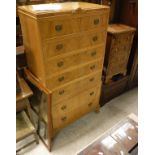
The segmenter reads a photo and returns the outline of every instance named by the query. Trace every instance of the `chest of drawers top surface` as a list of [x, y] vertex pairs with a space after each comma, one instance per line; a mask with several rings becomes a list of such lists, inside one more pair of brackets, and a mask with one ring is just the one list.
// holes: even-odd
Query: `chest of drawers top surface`
[[18, 9], [18, 10], [26, 13], [32, 16], [37, 17], [45, 17], [57, 15], [71, 13], [76, 13], [83, 12], [85, 13], [93, 10], [106, 9], [110, 7], [106, 6], [91, 3], [81, 2], [65, 2], [63, 3], [54, 3], [44, 4], [32, 5], [20, 6]]

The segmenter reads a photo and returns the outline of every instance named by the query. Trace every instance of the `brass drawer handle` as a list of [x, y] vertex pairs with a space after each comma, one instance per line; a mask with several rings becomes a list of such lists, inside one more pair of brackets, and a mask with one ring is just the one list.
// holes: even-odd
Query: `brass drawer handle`
[[96, 36], [94, 36], [93, 39], [94, 42], [98, 40], [98, 37]]
[[57, 50], [61, 50], [63, 48], [63, 44], [58, 44], [56, 47]]
[[90, 82], [94, 81], [94, 78], [95, 77], [89, 79]]
[[56, 31], [59, 32], [62, 30], [62, 25], [56, 25], [55, 28]]
[[58, 62], [57, 65], [58, 67], [62, 67], [64, 64], [64, 62], [62, 61]]
[[91, 66], [90, 67], [91, 70], [95, 69], [95, 65], [93, 65]]
[[60, 108], [63, 110], [64, 110], [68, 107], [65, 105], [64, 105]]
[[91, 102], [87, 105], [90, 107], [91, 107], [93, 103]]
[[94, 19], [94, 25], [98, 25], [99, 23], [99, 19]]
[[64, 76], [63, 76], [59, 78], [58, 77], [59, 82], [62, 82], [64, 80]]
[[90, 95], [91, 96], [95, 93], [93, 92], [91, 92]]
[[91, 52], [91, 56], [95, 56], [96, 55], [96, 51], [92, 51], [94, 52]]
[[60, 90], [62, 91], [59, 91], [59, 95], [63, 95], [65, 91], [64, 90]]
[[68, 118], [65, 116], [66, 117], [62, 117], [61, 120], [64, 121]]

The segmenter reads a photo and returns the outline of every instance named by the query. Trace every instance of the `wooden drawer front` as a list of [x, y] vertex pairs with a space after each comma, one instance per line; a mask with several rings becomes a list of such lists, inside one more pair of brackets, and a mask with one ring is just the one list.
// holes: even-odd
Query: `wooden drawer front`
[[81, 67], [75, 68], [77, 69], [70, 70], [64, 73], [50, 77], [46, 82], [46, 84], [51, 90], [64, 84], [71, 81], [81, 77], [89, 74], [100, 69], [101, 71], [102, 67], [102, 59], [98, 59], [100, 60], [94, 62], [93, 60], [93, 62]]
[[60, 88], [55, 90], [52, 95], [52, 103], [55, 104], [59, 104], [57, 103], [63, 101], [63, 100], [75, 95], [83, 91], [92, 87], [95, 87], [96, 84], [101, 82], [101, 80], [102, 70], [101, 70], [97, 72], [96, 72], [82, 78], [76, 80], [76, 81], [66, 85]]
[[85, 63], [89, 63], [87, 62], [92, 61], [96, 59], [102, 58], [103, 56], [104, 50], [103, 52], [103, 47], [100, 47], [96, 48], [86, 51], [76, 53], [66, 56], [62, 57], [58, 57], [54, 59], [52, 59], [46, 63], [46, 75], [49, 75], [50, 73], [54, 74], [53, 73], [64, 71], [66, 69], [72, 68], [72, 67], [84, 64]]
[[69, 53], [67, 52], [72, 52], [72, 51], [80, 49], [80, 40], [81, 36], [75, 36], [73, 37], [66, 37], [58, 39], [52, 39], [46, 42], [44, 46], [44, 50], [45, 58], [49, 59], [48, 58], [62, 54]]
[[[78, 108], [71, 110], [73, 111], [67, 112], [65, 113], [64, 111], [62, 115], [62, 112], [60, 116], [58, 113], [56, 114], [59, 115], [57, 118], [53, 118], [53, 128], [57, 129], [62, 128], [75, 121], [84, 115], [96, 109], [94, 108], [97, 108], [98, 104], [98, 102], [94, 101], [93, 101], [88, 103], [86, 103], [82, 106], [83, 105], [79, 105], [79, 107], [76, 107]], [[63, 109], [66, 106], [62, 106]], [[54, 109], [52, 110], [56, 110], [58, 109]]]
[[103, 31], [99, 30], [101, 31], [91, 32], [89, 34], [85, 35], [84, 34], [82, 38], [80, 38], [80, 48], [85, 48], [91, 46], [95, 46], [101, 44], [103, 44], [103, 48], [105, 46], [106, 38], [106, 33], [107, 35], [106, 31]]
[[[99, 87], [98, 85], [97, 87], [89, 89], [89, 90], [83, 92], [78, 95], [71, 98], [67, 100], [65, 100], [53, 107], [52, 111], [53, 125], [54, 128], [59, 128], [63, 127], [68, 124], [72, 122], [86, 113], [90, 111], [93, 111], [91, 110], [96, 108], [94, 107], [97, 107], [99, 103], [97, 102], [95, 102], [97, 97], [98, 97]], [[84, 109], [86, 110], [83, 110]]]
[[109, 10], [104, 10], [100, 11], [88, 13], [87, 13], [79, 15], [71, 15], [57, 16], [44, 19], [40, 19], [38, 22], [39, 29], [41, 36], [42, 39], [47, 39], [60, 36], [71, 34], [78, 33], [82, 31], [88, 31], [88, 30], [101, 28], [102, 30], [106, 30], [108, 25], [108, 15]]
[[76, 51], [81, 49], [86, 48], [100, 44], [105, 44], [106, 32], [104, 31], [94, 31], [96, 32], [82, 33], [79, 35], [75, 35], [64, 37], [59, 38], [61, 39], [51, 39], [45, 42], [44, 45], [44, 51], [45, 59], [48, 59], [54, 56], [56, 56], [67, 53], [72, 52], [76, 50]]
[[60, 16], [62, 17], [49, 18], [45, 20], [39, 21], [38, 25], [39, 25], [40, 32], [42, 39], [47, 39], [51, 38], [65, 35], [75, 33], [80, 31], [80, 18], [72, 18], [65, 16], [66, 17]]
[[101, 27], [101, 28], [106, 30], [108, 25], [108, 10], [104, 10], [104, 11], [99, 12], [95, 14], [91, 14], [87, 16], [84, 16], [81, 20], [81, 30], [83, 31], [87, 31], [87, 30]]

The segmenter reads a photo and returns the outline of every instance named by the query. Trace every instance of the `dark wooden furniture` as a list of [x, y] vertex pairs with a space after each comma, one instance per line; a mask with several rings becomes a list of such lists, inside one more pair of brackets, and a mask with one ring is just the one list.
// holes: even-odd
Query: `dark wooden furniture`
[[16, 93], [20, 93], [21, 92], [21, 88], [19, 82], [19, 75], [17, 71], [16, 72]]
[[128, 85], [128, 89], [130, 89], [136, 86], [138, 86], [138, 50], [137, 52], [138, 48], [135, 52], [132, 65], [131, 68], [129, 79]]
[[81, 151], [76, 155], [132, 155], [136, 153], [138, 149], [138, 127], [137, 118], [134, 114], [130, 114], [128, 117], [121, 121], [117, 124], [111, 129], [98, 138], [96, 138], [96, 140], [87, 146]]
[[119, 24], [112, 24], [108, 26], [108, 31], [106, 47], [106, 52], [105, 56], [104, 67], [105, 83], [107, 83], [111, 81], [113, 77], [114, 79], [116, 75], [121, 75], [125, 76], [127, 73], [127, 66], [130, 53], [133, 39], [135, 30], [136, 29], [125, 25]]
[[115, 23], [118, 15], [118, 10], [117, 12], [118, 6], [117, 7], [118, 4], [118, 0], [101, 0], [101, 4], [104, 5], [106, 5], [110, 7], [110, 14], [109, 19], [109, 23]]
[[106, 104], [107, 102], [116, 97], [120, 95], [126, 91], [128, 85], [129, 79], [129, 75], [128, 75], [124, 77], [119, 77], [116, 79], [115, 79], [109, 83], [105, 84], [103, 82], [102, 87], [100, 99], [100, 105], [102, 106]]
[[138, 85], [138, 0], [119, 0], [118, 8], [119, 6], [118, 13], [117, 22], [120, 23], [128, 25], [136, 28], [135, 37], [134, 35], [133, 43], [129, 59], [128, 68], [128, 73], [130, 76], [128, 86], [128, 88], [132, 88]]
[[[108, 84], [103, 83], [102, 90], [101, 99], [100, 104], [103, 105], [108, 101], [126, 91], [138, 85], [138, 0], [109, 0], [111, 4], [112, 3], [115, 3], [114, 8], [114, 15], [111, 21], [111, 23], [118, 23], [123, 24], [134, 27], [136, 29], [131, 50], [127, 67], [127, 77], [125, 77], [121, 79]], [[108, 0], [103, 1], [108, 5]], [[111, 10], [112, 12], [112, 8], [111, 6]]]
[[21, 46], [23, 44], [23, 40], [21, 28], [20, 22], [18, 16], [16, 16], [16, 46]]
[[25, 67], [27, 66], [26, 58], [24, 50], [25, 50], [23, 45], [21, 46], [17, 46], [16, 49], [16, 66], [17, 70], [21, 70]]
[[31, 112], [31, 110], [28, 98], [29, 97], [33, 94], [31, 90], [26, 83], [24, 79], [20, 78], [22, 79], [19, 79], [19, 83], [21, 90], [21, 92], [16, 94], [16, 141], [17, 145], [23, 140], [27, 137], [31, 136], [32, 135], [34, 136], [34, 140], [28, 141], [26, 144], [18, 146], [17, 147], [16, 151], [17, 153], [26, 147], [32, 144], [33, 143], [39, 143], [38, 138], [36, 133], [36, 129], [35, 129], [33, 120]]
[[23, 74], [23, 70], [27, 65], [25, 53], [24, 49], [25, 50], [23, 45], [21, 46], [17, 46], [16, 49], [16, 69], [20, 77], [21, 77], [25, 76]]

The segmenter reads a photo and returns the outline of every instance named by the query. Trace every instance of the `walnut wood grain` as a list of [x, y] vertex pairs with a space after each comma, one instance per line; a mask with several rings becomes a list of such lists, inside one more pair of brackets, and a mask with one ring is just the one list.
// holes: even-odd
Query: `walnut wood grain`
[[[47, 108], [39, 108], [42, 110], [42, 114], [46, 121], [48, 137], [48, 149], [51, 150], [51, 139], [54, 138], [55, 133], [63, 127], [73, 122], [87, 113], [91, 111], [99, 111], [99, 101], [102, 71], [105, 52], [105, 48], [109, 15], [109, 7], [100, 5], [80, 2], [70, 2], [66, 3], [52, 3], [52, 4], [21, 6], [18, 11], [21, 23], [24, 41], [25, 52], [29, 69], [25, 69], [25, 73], [28, 80], [40, 90], [46, 94], [46, 98], [42, 106]], [[83, 95], [80, 98], [79, 94], [85, 94], [90, 89], [94, 89], [88, 95], [87, 97]], [[47, 6], [50, 10], [38, 10], [38, 6], [42, 9]], [[65, 111], [68, 109], [67, 115], [62, 115], [62, 110]], [[53, 10], [53, 6], [55, 6], [61, 9]], [[68, 105], [64, 105], [64, 102], [68, 103]], [[78, 116], [74, 116], [77, 112]], [[94, 97], [95, 93], [97, 97]], [[68, 123], [61, 123], [66, 122]]]

